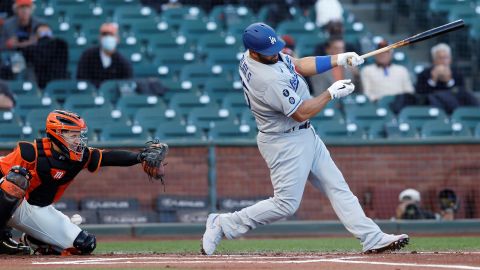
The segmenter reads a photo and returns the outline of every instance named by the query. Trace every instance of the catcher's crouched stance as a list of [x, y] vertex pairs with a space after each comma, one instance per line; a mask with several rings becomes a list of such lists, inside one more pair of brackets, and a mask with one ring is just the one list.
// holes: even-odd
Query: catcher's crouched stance
[[[34, 253], [45, 254], [89, 254], [96, 248], [96, 240], [94, 235], [82, 230], [76, 225], [71, 222], [69, 218], [54, 208], [51, 204], [59, 200], [67, 187], [81, 170], [86, 169], [91, 172], [96, 172], [100, 167], [109, 166], [130, 166], [141, 163], [149, 178], [163, 180], [165, 169], [164, 159], [168, 151], [168, 146], [157, 141], [147, 142], [146, 147], [140, 152], [136, 152], [120, 150], [104, 150], [87, 147], [87, 127], [85, 121], [76, 114], [71, 112], [56, 110], [48, 115], [46, 122], [46, 138], [37, 139], [32, 143], [20, 141], [14, 151], [0, 159], [0, 254], [30, 254], [32, 249]], [[11, 239], [11, 233], [9, 227], [13, 227], [24, 233], [21, 238], [19, 243]]]

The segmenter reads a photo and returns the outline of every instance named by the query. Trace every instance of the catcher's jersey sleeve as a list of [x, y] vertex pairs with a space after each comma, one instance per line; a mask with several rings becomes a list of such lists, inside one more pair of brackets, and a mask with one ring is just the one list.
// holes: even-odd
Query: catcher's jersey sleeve
[[103, 150], [98, 149], [89, 147], [88, 149], [89, 151], [89, 159], [87, 163], [86, 164], [86, 168], [91, 172], [96, 172], [99, 168], [102, 161]]
[[27, 169], [32, 173], [35, 168], [35, 157], [31, 161], [28, 157], [26, 161], [23, 156], [22, 158], [22, 153], [21, 148], [27, 148], [31, 147], [32, 151], [34, 151], [34, 146], [27, 142], [19, 142], [18, 144], [12, 152], [5, 156], [0, 157], [0, 166], [1, 176], [5, 175], [10, 169], [12, 166], [19, 165]]

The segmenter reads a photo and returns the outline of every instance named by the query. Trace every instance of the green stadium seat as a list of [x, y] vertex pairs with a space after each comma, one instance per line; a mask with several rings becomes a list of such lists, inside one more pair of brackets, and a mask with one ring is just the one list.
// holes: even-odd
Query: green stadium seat
[[187, 125], [193, 125], [200, 129], [204, 130], [208, 130], [214, 127], [217, 122], [228, 121], [232, 122], [233, 121], [229, 116], [228, 114], [222, 114], [219, 107], [215, 106], [207, 106], [209, 107], [197, 108], [192, 109], [189, 113], [186, 121]]
[[239, 120], [240, 125], [247, 125], [251, 127], [256, 128], [256, 121], [254, 116], [251, 110], [247, 108], [243, 110], [240, 115], [240, 122]]
[[403, 138], [417, 138], [417, 132], [415, 126], [407, 122], [402, 122], [404, 123], [386, 123], [385, 126], [385, 131], [388, 139]]
[[141, 62], [139, 63], [134, 63], [133, 65], [133, 69], [134, 77], [137, 78], [142, 78], [155, 77], [163, 79], [164, 78], [168, 78], [170, 74], [168, 73], [169, 69], [165, 70], [160, 68], [160, 64], [156, 63]]
[[10, 90], [14, 95], [18, 97], [25, 96], [37, 96], [39, 95], [38, 88], [35, 82], [27, 81], [22, 81], [24, 80], [20, 81], [7, 81], [8, 86]]
[[369, 100], [365, 95], [361, 94], [352, 94], [341, 99], [344, 108], [355, 107], [370, 107], [374, 108], [377, 106], [371, 102]]
[[480, 108], [476, 107], [459, 107], [452, 113], [451, 118], [452, 122], [455, 123], [460, 123], [473, 132], [478, 123], [480, 123]]
[[438, 13], [447, 13], [454, 8], [458, 8], [458, 6], [463, 6], [466, 8], [472, 8], [470, 1], [456, 0], [430, 0], [429, 3], [429, 9], [431, 12]]
[[156, 96], [138, 95], [130, 95], [126, 96], [119, 97], [116, 108], [122, 112], [122, 114], [132, 119], [137, 110], [143, 108], [157, 108], [161, 112], [165, 111], [166, 107], [161, 98]]
[[[288, 12], [283, 9], [277, 5], [273, 4], [269, 4], [265, 3], [261, 7], [257, 13], [257, 21], [264, 22], [273, 27], [275, 27], [277, 22], [272, 20], [276, 19], [276, 13], [281, 12]], [[311, 19], [305, 16], [304, 11], [300, 8], [296, 6], [290, 6], [288, 11], [292, 17], [291, 20], [298, 21], [314, 21], [316, 18]]]
[[186, 117], [192, 109], [210, 106], [209, 102], [200, 103], [200, 98], [196, 94], [190, 93], [180, 93], [172, 96], [169, 102], [168, 108], [166, 112], [166, 117], [177, 117], [181, 116]]
[[183, 82], [189, 82], [195, 85], [203, 86], [206, 80], [210, 78], [220, 77], [223, 76], [223, 70], [220, 68], [210, 66], [203, 64], [188, 64], [190, 65], [185, 65], [182, 69], [180, 73], [180, 80]]
[[46, 109], [53, 110], [59, 108], [58, 104], [55, 101], [48, 97], [26, 96], [16, 100], [16, 105], [14, 109], [15, 114], [19, 115], [23, 120], [31, 110], [38, 109]]
[[162, 20], [166, 23], [168, 28], [172, 28], [177, 31], [180, 25], [185, 21], [195, 21], [198, 23], [202, 23], [205, 16], [205, 12], [198, 7], [192, 6], [185, 6], [183, 7], [168, 9], [162, 12], [161, 15]]
[[238, 40], [234, 37], [230, 36], [226, 36], [215, 34], [207, 34], [200, 37], [198, 41], [197, 48], [197, 52], [204, 55], [221, 50], [226, 50], [230, 49], [235, 56], [237, 52], [239, 52]]
[[247, 22], [251, 23], [255, 21], [257, 17], [253, 13], [248, 7], [240, 5], [236, 6], [237, 5], [216, 5], [211, 11], [209, 15], [209, 20], [215, 22], [222, 27], [226, 27], [243, 22]]
[[218, 35], [220, 33], [218, 28], [217, 27], [214, 23], [208, 23], [206, 24], [202, 22], [198, 21], [185, 21], [181, 23], [181, 24], [178, 31], [178, 35], [179, 37], [183, 37], [193, 44], [197, 44], [199, 38], [209, 34], [216, 34]]
[[0, 123], [19, 123], [21, 122], [19, 116], [12, 110], [3, 110], [1, 111], [0, 112]]
[[198, 89], [193, 87], [193, 85], [188, 83], [183, 83], [179, 81], [172, 79], [164, 79], [166, 80], [162, 80], [162, 85], [169, 89], [164, 93], [162, 97], [166, 102], [170, 101], [172, 96], [176, 94], [184, 94], [182, 93], [191, 94], [196, 94], [198, 91]]
[[85, 48], [73, 47], [74, 48], [69, 48], [69, 64], [79, 65], [78, 64], [79, 61], [81, 56], [85, 50]]
[[223, 72], [230, 74], [230, 78], [234, 74], [238, 73], [239, 60], [237, 57], [237, 52], [228, 49], [226, 50], [218, 50], [209, 52], [206, 60], [206, 64], [212, 67], [216, 67], [217, 66], [221, 67]]
[[[46, 119], [48, 115], [52, 110], [48, 109], [34, 109], [29, 111], [25, 118], [23, 131], [27, 134], [28, 134], [34, 138], [45, 137]], [[30, 127], [31, 131], [31, 133], [26, 132], [27, 128]]]
[[159, 67], [159, 71], [163, 75], [167, 75], [173, 78], [177, 78], [179, 75], [183, 67], [189, 64], [195, 63], [196, 59], [195, 54], [188, 49], [184, 48], [170, 48], [168, 49], [157, 49], [157, 53], [156, 57], [155, 62]]
[[424, 123], [422, 127], [421, 134], [422, 138], [439, 137], [470, 137], [470, 133], [469, 129], [465, 127], [460, 123], [447, 123], [441, 120], [435, 120], [431, 121], [428, 121]]
[[314, 127], [317, 132], [322, 139], [326, 138], [327, 139], [334, 139], [357, 138], [362, 138], [362, 133], [355, 124], [350, 124], [346, 125], [338, 122], [334, 120], [330, 121], [323, 121], [315, 122], [317, 121], [312, 121]]
[[148, 6], [136, 5], [128, 5], [124, 6], [117, 6], [114, 11], [114, 21], [118, 21], [121, 25], [124, 21], [128, 21], [134, 23], [138, 21], [143, 21], [148, 18], [152, 19], [156, 17], [156, 11]]
[[338, 109], [331, 107], [326, 107], [319, 113], [310, 119], [310, 120], [315, 121], [336, 121], [340, 123], [344, 123], [344, 118], [342, 112]]
[[99, 95], [104, 97], [107, 102], [112, 102], [110, 103], [115, 104], [120, 96], [123, 92], [134, 92], [135, 90], [136, 84], [134, 80], [117, 80], [113, 79], [115, 80], [107, 80], [103, 82], [102, 83], [98, 89], [98, 93]]
[[164, 27], [162, 23], [156, 18], [145, 18], [141, 20], [131, 21], [127, 20], [123, 20], [120, 22], [126, 26], [128, 25], [130, 31], [135, 34], [136, 37], [141, 41], [146, 43], [146, 42], [150, 43], [155, 41], [159, 35], [164, 36], [174, 37], [174, 33], [169, 29]]
[[219, 104], [221, 104], [222, 101], [227, 94], [240, 92], [240, 90], [234, 88], [233, 83], [232, 81], [227, 79], [228, 78], [219, 77], [221, 78], [213, 78], [207, 79], [204, 86], [203, 93], [207, 95], [211, 98], [211, 100]]
[[86, 81], [78, 80], [71, 80], [65, 79], [67, 80], [54, 80], [49, 82], [44, 90], [44, 94], [54, 99], [59, 102], [63, 102], [67, 97], [74, 94], [79, 95], [77, 94], [88, 95], [93, 95], [95, 88], [92, 84]]
[[29, 136], [25, 136], [22, 132], [22, 128], [19, 124], [15, 122], [9, 123], [0, 122], [0, 128], [3, 132], [0, 132], [0, 142], [16, 142], [20, 139], [27, 139], [28, 137]]
[[224, 98], [222, 103], [221, 106], [222, 109], [226, 109], [229, 111], [229, 115], [234, 116], [239, 116], [246, 108], [249, 109], [245, 100], [245, 96], [243, 92], [238, 92], [240, 93], [235, 93], [227, 94]]
[[327, 37], [322, 34], [318, 34], [317, 36], [302, 36], [297, 40], [296, 41], [296, 50], [297, 54], [301, 57], [311, 56], [314, 55], [315, 49], [318, 44], [324, 43], [327, 41]]
[[377, 121], [370, 123], [368, 131], [368, 138], [371, 139], [385, 139], [387, 135], [386, 131], [385, 126], [386, 123], [384, 121], [380, 120], [381, 121]]
[[89, 140], [94, 141], [99, 141], [99, 135], [102, 130], [107, 124], [114, 123], [123, 123], [123, 124], [127, 123], [127, 116], [123, 115], [121, 111], [116, 110], [112, 110], [110, 106], [105, 106], [105, 107], [86, 110], [81, 113], [81, 115], [85, 120], [89, 130], [88, 133]]
[[229, 141], [241, 139], [254, 140], [256, 136], [256, 130], [249, 126], [241, 125], [236, 125], [232, 122], [228, 121], [217, 122], [210, 130], [209, 133], [209, 139], [218, 141], [221, 140]]
[[80, 115], [84, 112], [83, 111], [97, 108], [101, 108], [105, 106], [109, 107], [111, 110], [111, 104], [107, 101], [106, 101], [104, 97], [100, 96], [95, 97], [90, 95], [72, 95], [67, 97], [63, 106], [64, 109], [74, 112]]
[[[241, 38], [244, 31], [252, 22], [248, 21], [242, 21], [244, 22], [239, 22], [235, 24], [229, 25], [227, 28], [227, 33], [228, 35], [236, 38], [236, 39]], [[239, 43], [241, 43], [240, 40]]]
[[192, 143], [199, 142], [203, 140], [203, 136], [200, 130], [192, 126], [185, 126], [178, 123], [164, 123], [158, 127], [154, 137], [166, 142], [171, 140], [178, 141], [183, 141]]
[[282, 35], [287, 34], [291, 36], [296, 40], [300, 40], [303, 36], [315, 38], [316, 37], [324, 37], [324, 33], [319, 33], [318, 29], [313, 22], [309, 21], [305, 22], [297, 21], [284, 21], [279, 23], [277, 27], [277, 31], [278, 35]]
[[393, 117], [390, 111], [384, 108], [379, 108], [367, 106], [368, 107], [359, 107], [353, 106], [345, 108], [346, 119], [347, 123], [352, 123], [356, 124], [359, 128], [363, 129], [367, 129], [373, 122], [380, 121], [387, 122], [392, 121]]
[[476, 138], [480, 138], [480, 123], [478, 124], [477, 125], [475, 129], [475, 133], [474, 134]]
[[114, 15], [114, 11], [119, 7], [125, 7], [123, 6], [132, 7], [137, 7], [141, 5], [140, 0], [96, 0], [96, 8], [100, 8], [102, 10], [102, 14], [105, 16], [112, 16]]
[[149, 139], [147, 132], [140, 126], [136, 125], [130, 126], [123, 123], [112, 123], [105, 125], [100, 134], [100, 141], [124, 141], [122, 142], [129, 141], [134, 141], [138, 140], [143, 142]]
[[396, 96], [392, 95], [388, 96], [385, 96], [378, 100], [377, 101], [376, 103], [378, 108], [384, 108], [390, 110], [391, 110], [390, 106], [393, 101], [395, 100]]
[[441, 109], [436, 108], [432, 107], [422, 106], [410, 106], [402, 109], [398, 116], [398, 121], [401, 123], [408, 123], [412, 128], [417, 129], [421, 128], [426, 121], [435, 120], [446, 121], [446, 116], [445, 112]]
[[141, 126], [145, 129], [150, 132], [155, 133], [158, 127], [167, 123], [171, 124], [175, 124], [180, 123], [181, 120], [180, 117], [175, 117], [169, 118], [165, 116], [165, 110], [162, 111], [161, 108], [155, 107], [151, 108], [141, 108], [137, 110], [135, 114], [132, 122]]

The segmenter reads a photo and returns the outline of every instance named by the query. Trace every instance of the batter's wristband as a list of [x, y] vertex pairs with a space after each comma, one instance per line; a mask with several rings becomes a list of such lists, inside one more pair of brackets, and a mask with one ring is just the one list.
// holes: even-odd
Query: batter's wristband
[[331, 61], [331, 56], [316, 56], [315, 58], [316, 68], [316, 72], [318, 73], [322, 73], [332, 68]]

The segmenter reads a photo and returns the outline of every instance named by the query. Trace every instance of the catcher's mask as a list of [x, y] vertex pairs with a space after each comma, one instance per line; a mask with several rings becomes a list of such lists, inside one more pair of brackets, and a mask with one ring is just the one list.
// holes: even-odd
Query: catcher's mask
[[87, 127], [85, 122], [81, 117], [74, 113], [61, 110], [55, 110], [48, 115], [46, 122], [46, 131], [47, 137], [51, 139], [69, 159], [76, 161], [82, 161], [84, 151], [87, 146], [88, 139], [86, 135], [87, 133]]

